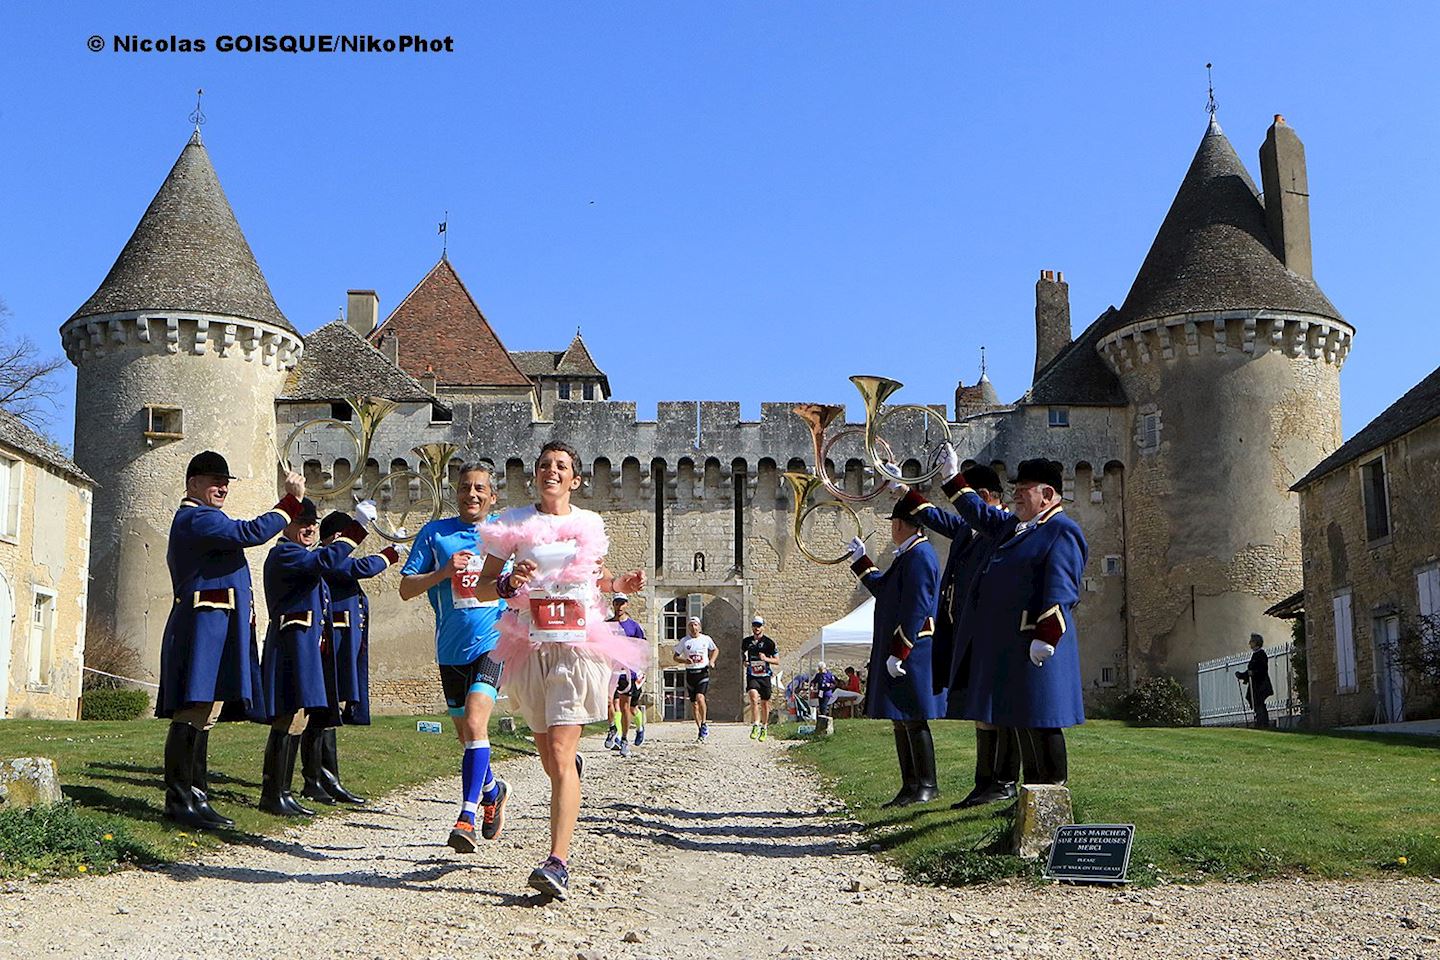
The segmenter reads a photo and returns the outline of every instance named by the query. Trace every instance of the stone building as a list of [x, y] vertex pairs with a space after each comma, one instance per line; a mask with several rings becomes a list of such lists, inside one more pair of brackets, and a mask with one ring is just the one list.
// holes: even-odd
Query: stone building
[[81, 694], [89, 575], [91, 503], [95, 483], [60, 451], [8, 412], [0, 410], [0, 718], [17, 717], [76, 719]]
[[1440, 645], [1440, 519], [1435, 507], [1440, 498], [1440, 372], [1438, 368], [1294, 485], [1301, 498], [1304, 569], [1303, 615], [1305, 620], [1310, 720], [1316, 725], [1387, 723], [1440, 716], [1440, 695], [1433, 672], [1428, 678], [1410, 661], [1427, 643]]
[[[651, 580], [634, 613], [657, 643], [651, 689], [667, 686], [668, 643], [695, 610], [721, 647], [723, 667], [711, 690], [716, 719], [739, 715], [741, 680], [738, 650], [745, 623], [758, 612], [787, 654], [861, 599], [848, 569], [810, 563], [794, 548], [791, 495], [780, 473], [814, 464], [811, 436], [788, 402], [763, 402], [759, 421], [742, 421], [738, 402], [660, 402], [655, 420], [640, 420], [633, 402], [613, 399], [608, 379], [579, 332], [565, 350], [510, 352], [449, 260], [443, 257], [382, 321], [375, 291], [350, 290], [346, 317], [300, 340], [272, 303], [196, 136], [188, 146], [105, 284], [61, 331], [80, 373], [76, 411], [91, 435], [76, 454], [82, 467], [115, 480], [101, 508], [95, 560], [110, 558], [107, 575], [136, 578], [135, 550], [153, 550], [170, 516], [184, 457], [208, 444], [226, 450], [267, 498], [268, 439], [316, 416], [346, 416], [352, 396], [390, 391], [400, 406], [382, 422], [364, 458], [342, 430], [307, 430], [296, 449], [318, 494], [359, 468], [395, 522], [417, 523], [429, 490], [410, 471], [425, 473], [415, 448], [435, 442], [455, 445], [447, 474], [463, 456], [493, 460], [504, 504], [526, 503], [532, 457], [552, 437], [574, 443], [586, 461], [581, 502], [606, 516], [613, 569], [646, 568]], [[1007, 405], [987, 376], [956, 391], [953, 421], [942, 404], [888, 423], [886, 436], [913, 475], [947, 426], [964, 457], [1012, 471], [1021, 459], [1042, 455], [1062, 464], [1067, 505], [1086, 531], [1091, 553], [1079, 613], [1083, 673], [1092, 696], [1155, 672], [1174, 675], [1194, 689], [1196, 662], [1243, 650], [1251, 633], [1282, 641], [1289, 627], [1263, 611], [1300, 586], [1299, 509], [1289, 486], [1340, 443], [1338, 374], [1353, 333], [1310, 276], [1308, 205], [1303, 146], [1278, 116], [1260, 153], [1264, 200], [1218, 125], [1212, 119], [1129, 294], [1074, 337], [1064, 275], [1044, 270], [1037, 283], [1035, 376], [1027, 391]], [[427, 612], [376, 586], [372, 674], [377, 699], [397, 709], [437, 702]], [[93, 615], [125, 624], [142, 647], [154, 648], [167, 601], [153, 577], [149, 593], [129, 587]], [[852, 492], [874, 482], [854, 437], [836, 444], [828, 467]], [[232, 399], [243, 430], [208, 433], [203, 411], [213, 391]], [[138, 428], [161, 404], [185, 427], [153, 447]], [[204, 191], [189, 207], [204, 214], [196, 224], [166, 198], [183, 190]], [[884, 531], [885, 504], [859, 510], [862, 527]], [[114, 279], [132, 268], [166, 281], [146, 287]], [[147, 222], [176, 218], [162, 236], [185, 239], [162, 247]]]

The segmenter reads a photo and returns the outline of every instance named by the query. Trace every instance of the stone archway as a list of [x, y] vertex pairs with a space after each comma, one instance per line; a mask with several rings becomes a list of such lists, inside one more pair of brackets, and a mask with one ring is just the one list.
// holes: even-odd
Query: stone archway
[[713, 639], [719, 650], [717, 662], [712, 672], [707, 701], [709, 719], [722, 722], [738, 721], [743, 717], [744, 702], [743, 671], [740, 646], [743, 632], [742, 614], [729, 600], [707, 595], [701, 616], [703, 631]]

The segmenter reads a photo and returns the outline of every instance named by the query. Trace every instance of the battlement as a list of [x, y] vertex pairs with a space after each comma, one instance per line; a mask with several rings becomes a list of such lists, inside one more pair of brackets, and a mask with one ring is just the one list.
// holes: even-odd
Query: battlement
[[293, 332], [262, 322], [222, 315], [191, 312], [132, 311], [96, 317], [86, 317], [70, 321], [61, 328], [62, 345], [69, 360], [78, 366], [83, 361], [131, 350], [159, 353], [203, 355], [212, 350], [220, 356], [237, 356], [246, 361], [288, 370], [294, 367], [304, 353], [303, 341]]
[[1247, 355], [1260, 356], [1272, 351], [1294, 358], [1321, 359], [1340, 368], [1348, 355], [1354, 335], [1354, 329], [1341, 321], [1315, 315], [1262, 310], [1178, 314], [1131, 324], [1105, 336], [1097, 345], [1097, 349], [1117, 373], [1157, 360], [1174, 360], [1181, 349], [1189, 356], [1198, 356], [1206, 350], [1221, 355], [1234, 351]]

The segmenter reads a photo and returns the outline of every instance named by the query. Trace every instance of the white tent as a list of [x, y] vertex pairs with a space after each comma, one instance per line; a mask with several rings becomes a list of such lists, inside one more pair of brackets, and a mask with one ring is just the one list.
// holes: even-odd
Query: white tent
[[800, 661], [825, 660], [829, 666], [838, 662], [859, 665], [868, 662], [871, 652], [874, 624], [875, 598], [867, 598], [862, 604], [840, 619], [823, 627], [799, 652]]

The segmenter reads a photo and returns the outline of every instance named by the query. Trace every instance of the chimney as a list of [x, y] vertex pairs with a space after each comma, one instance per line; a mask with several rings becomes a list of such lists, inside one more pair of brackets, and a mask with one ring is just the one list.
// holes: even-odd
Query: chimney
[[1036, 344], [1035, 375], [1071, 343], [1070, 311], [1068, 297], [1068, 285], [1063, 278], [1063, 272], [1042, 270], [1036, 285], [1036, 305], [1035, 310]]
[[1274, 248], [1287, 268], [1294, 273], [1307, 279], [1313, 279], [1308, 198], [1308, 183], [1303, 142], [1280, 114], [1276, 114], [1260, 151], [1260, 159], [1266, 223]]
[[393, 364], [399, 367], [398, 358], [398, 333], [391, 330], [381, 337], [375, 347]]
[[378, 324], [378, 312], [379, 298], [374, 290], [348, 290], [347, 298], [346, 322], [350, 328], [363, 338], [368, 337]]

